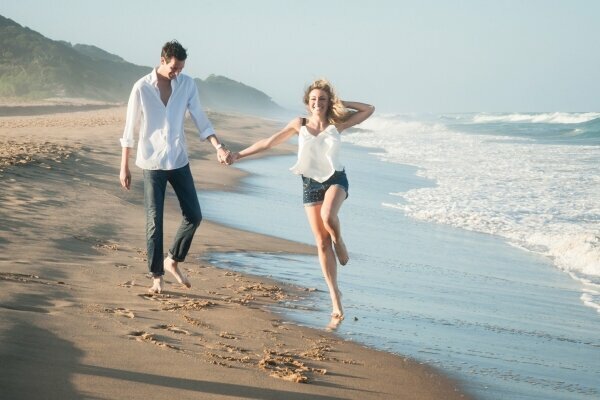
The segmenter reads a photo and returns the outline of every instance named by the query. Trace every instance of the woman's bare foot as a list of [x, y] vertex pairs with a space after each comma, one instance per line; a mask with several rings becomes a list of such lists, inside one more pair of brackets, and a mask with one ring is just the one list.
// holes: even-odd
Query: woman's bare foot
[[168, 257], [164, 261], [164, 269], [169, 272], [174, 276], [178, 283], [184, 285], [188, 288], [191, 288], [191, 284], [186, 275], [180, 272], [178, 268], [177, 262]]
[[345, 244], [341, 237], [339, 238], [338, 238], [337, 242], [334, 242], [334, 247], [339, 263], [343, 266], [347, 264], [349, 260], [349, 255], [346, 248]]
[[342, 294], [341, 292], [338, 288], [335, 293], [336, 295], [334, 299], [332, 296], [333, 309], [331, 315], [332, 319], [335, 318], [339, 319], [340, 321], [343, 320], [344, 316], [342, 305]]
[[164, 277], [161, 276], [157, 277], [153, 277], [153, 283], [152, 287], [147, 291], [150, 293], [155, 294], [159, 294], [162, 292], [163, 288], [163, 278]]
[[333, 314], [329, 322], [326, 327], [327, 330], [332, 331], [337, 330], [343, 319], [343, 317], [333, 316]]

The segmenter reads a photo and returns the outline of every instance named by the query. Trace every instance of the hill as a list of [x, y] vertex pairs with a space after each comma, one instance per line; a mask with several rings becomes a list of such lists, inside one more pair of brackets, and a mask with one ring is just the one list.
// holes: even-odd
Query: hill
[[34, 31], [22, 26], [11, 20], [0, 16], [0, 97], [20, 97], [36, 99], [52, 97], [68, 97], [87, 98], [96, 100], [121, 101], [126, 98], [133, 81], [151, 69], [120, 61], [105, 59], [100, 63], [97, 58], [93, 58], [85, 54], [87, 46], [82, 53], [68, 43], [49, 39]]
[[205, 81], [197, 78], [194, 80], [199, 89], [201, 102], [203, 106], [208, 108], [225, 111], [233, 111], [242, 112], [255, 115], [278, 115], [284, 112], [284, 109], [271, 100], [269, 96], [262, 92], [256, 89], [223, 76], [211, 75]]
[[[28, 99], [61, 98], [80, 98], [116, 102], [126, 102], [133, 84], [138, 79], [151, 71], [151, 67], [141, 66], [130, 63], [118, 56], [92, 45], [76, 44], [72, 46], [69, 42], [53, 40], [0, 15], [0, 97]], [[252, 114], [274, 116], [285, 111], [261, 91], [222, 76], [211, 75], [206, 80], [196, 79], [202, 103], [205, 107], [220, 111], [233, 111]]]
[[116, 55], [107, 52], [95, 46], [89, 45], [80, 44], [76, 44], [72, 47], [80, 53], [89, 57], [97, 61], [110, 61], [120, 63], [127, 63], [124, 59]]

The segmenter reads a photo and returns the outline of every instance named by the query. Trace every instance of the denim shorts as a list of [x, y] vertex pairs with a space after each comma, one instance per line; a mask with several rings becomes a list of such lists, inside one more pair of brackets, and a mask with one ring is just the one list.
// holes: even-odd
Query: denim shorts
[[346, 193], [346, 198], [348, 198], [348, 193], [349, 185], [345, 171], [335, 171], [333, 175], [325, 181], [321, 183], [310, 178], [302, 176], [303, 186], [303, 202], [305, 206], [308, 206], [323, 203], [326, 191], [332, 186], [335, 185], [343, 187]]

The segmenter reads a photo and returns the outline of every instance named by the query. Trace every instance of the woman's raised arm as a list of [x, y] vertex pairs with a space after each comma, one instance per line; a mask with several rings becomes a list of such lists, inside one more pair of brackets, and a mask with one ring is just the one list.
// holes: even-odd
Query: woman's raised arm
[[349, 109], [356, 110], [347, 120], [337, 125], [336, 127], [340, 133], [344, 130], [353, 126], [359, 124], [368, 118], [374, 113], [375, 107], [372, 105], [364, 103], [348, 101], [342, 101], [343, 106]]

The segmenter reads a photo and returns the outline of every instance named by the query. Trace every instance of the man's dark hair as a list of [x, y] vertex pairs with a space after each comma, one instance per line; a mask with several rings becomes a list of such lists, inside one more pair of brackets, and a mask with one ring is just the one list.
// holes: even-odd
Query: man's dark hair
[[187, 57], [187, 53], [185, 48], [176, 40], [171, 41], [166, 43], [165, 44], [162, 49], [161, 55], [168, 63], [174, 56], [177, 60], [184, 61]]

